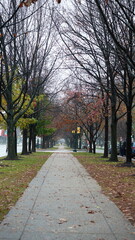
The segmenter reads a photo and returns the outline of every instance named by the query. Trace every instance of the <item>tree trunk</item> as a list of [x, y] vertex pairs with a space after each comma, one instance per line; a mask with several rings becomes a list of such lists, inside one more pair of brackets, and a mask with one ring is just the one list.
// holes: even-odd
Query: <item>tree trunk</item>
[[118, 161], [117, 154], [117, 125], [116, 112], [116, 108], [115, 103], [112, 107], [111, 123], [111, 155], [109, 161], [113, 161], [116, 162]]
[[23, 129], [23, 140], [22, 153], [23, 155], [27, 155], [28, 154], [27, 147], [27, 129]]
[[96, 143], [94, 139], [93, 141], [93, 152], [95, 155], [96, 151]]
[[88, 152], [91, 153], [92, 153], [92, 142], [93, 141], [89, 140], [89, 147]]
[[70, 140], [70, 147], [73, 148], [74, 147], [74, 143], [73, 136], [72, 137]]
[[30, 124], [29, 131], [29, 151], [31, 154], [32, 150], [32, 128]]
[[32, 152], [36, 152], [36, 138], [35, 129], [35, 125], [33, 123], [32, 128]]
[[36, 136], [37, 135], [33, 134], [32, 139], [32, 152], [36, 152]]
[[42, 139], [42, 148], [45, 149], [45, 136], [43, 136]]
[[14, 160], [18, 158], [17, 157], [15, 145], [15, 127], [14, 125], [12, 116], [10, 115], [11, 116], [7, 116], [7, 124], [8, 122], [7, 126], [8, 124], [7, 129], [7, 150], [8, 154], [6, 158], [6, 159], [10, 160]]
[[104, 153], [103, 157], [106, 158], [108, 158], [108, 116], [106, 116], [105, 119], [105, 135], [104, 148]]
[[93, 140], [93, 126], [90, 126], [89, 130], [90, 129], [89, 133], [90, 131], [90, 142], [89, 140], [90, 146], [90, 151], [92, 154], [92, 150]]
[[46, 137], [46, 148], [49, 148], [49, 139], [50, 138]]
[[126, 164], [130, 165], [131, 163], [132, 165], [132, 157], [131, 152], [132, 154], [131, 149], [131, 144], [132, 140], [131, 142], [132, 128], [132, 113], [130, 107], [127, 109], [127, 130], [126, 145]]
[[15, 151], [17, 157], [17, 131], [15, 126]]

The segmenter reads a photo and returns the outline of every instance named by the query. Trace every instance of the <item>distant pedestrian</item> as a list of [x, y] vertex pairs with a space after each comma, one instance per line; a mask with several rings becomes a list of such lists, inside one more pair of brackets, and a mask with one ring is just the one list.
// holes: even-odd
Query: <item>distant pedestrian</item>
[[121, 146], [121, 156], [125, 156], [126, 154], [126, 141], [124, 141]]

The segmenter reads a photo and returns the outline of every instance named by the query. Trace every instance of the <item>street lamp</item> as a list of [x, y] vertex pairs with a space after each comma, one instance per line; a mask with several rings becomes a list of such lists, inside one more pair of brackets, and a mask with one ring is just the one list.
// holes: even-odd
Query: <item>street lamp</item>
[[73, 152], [77, 152], [77, 135], [76, 130], [72, 130], [73, 137], [74, 141], [73, 140], [74, 147]]
[[80, 127], [77, 127], [76, 130], [72, 130], [72, 132], [74, 140], [74, 147], [73, 152], [77, 152], [78, 138], [78, 134], [80, 134]]

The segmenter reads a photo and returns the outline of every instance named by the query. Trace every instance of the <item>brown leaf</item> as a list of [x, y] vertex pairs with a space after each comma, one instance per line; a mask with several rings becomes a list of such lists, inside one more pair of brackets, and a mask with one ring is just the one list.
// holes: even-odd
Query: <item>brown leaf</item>
[[59, 5], [61, 2], [61, 0], [56, 0]]
[[63, 224], [63, 223], [67, 222], [67, 219], [61, 218], [59, 220], [59, 224]]
[[91, 210], [87, 212], [89, 213], [87, 214], [92, 214], [97, 213], [95, 211]]
[[22, 1], [19, 5], [20, 8], [24, 6], [24, 3]]

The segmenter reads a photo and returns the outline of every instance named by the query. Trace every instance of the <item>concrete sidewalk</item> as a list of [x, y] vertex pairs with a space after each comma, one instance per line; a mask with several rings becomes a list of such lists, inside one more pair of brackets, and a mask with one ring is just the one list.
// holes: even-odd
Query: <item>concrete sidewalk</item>
[[135, 240], [135, 229], [124, 217], [120, 210], [106, 197], [101, 192], [100, 187], [95, 180], [92, 179], [86, 171], [74, 157], [69, 153], [53, 153], [33, 180], [20, 199], [14, 207], [13, 207], [0, 226], [0, 240], [117, 240]]

